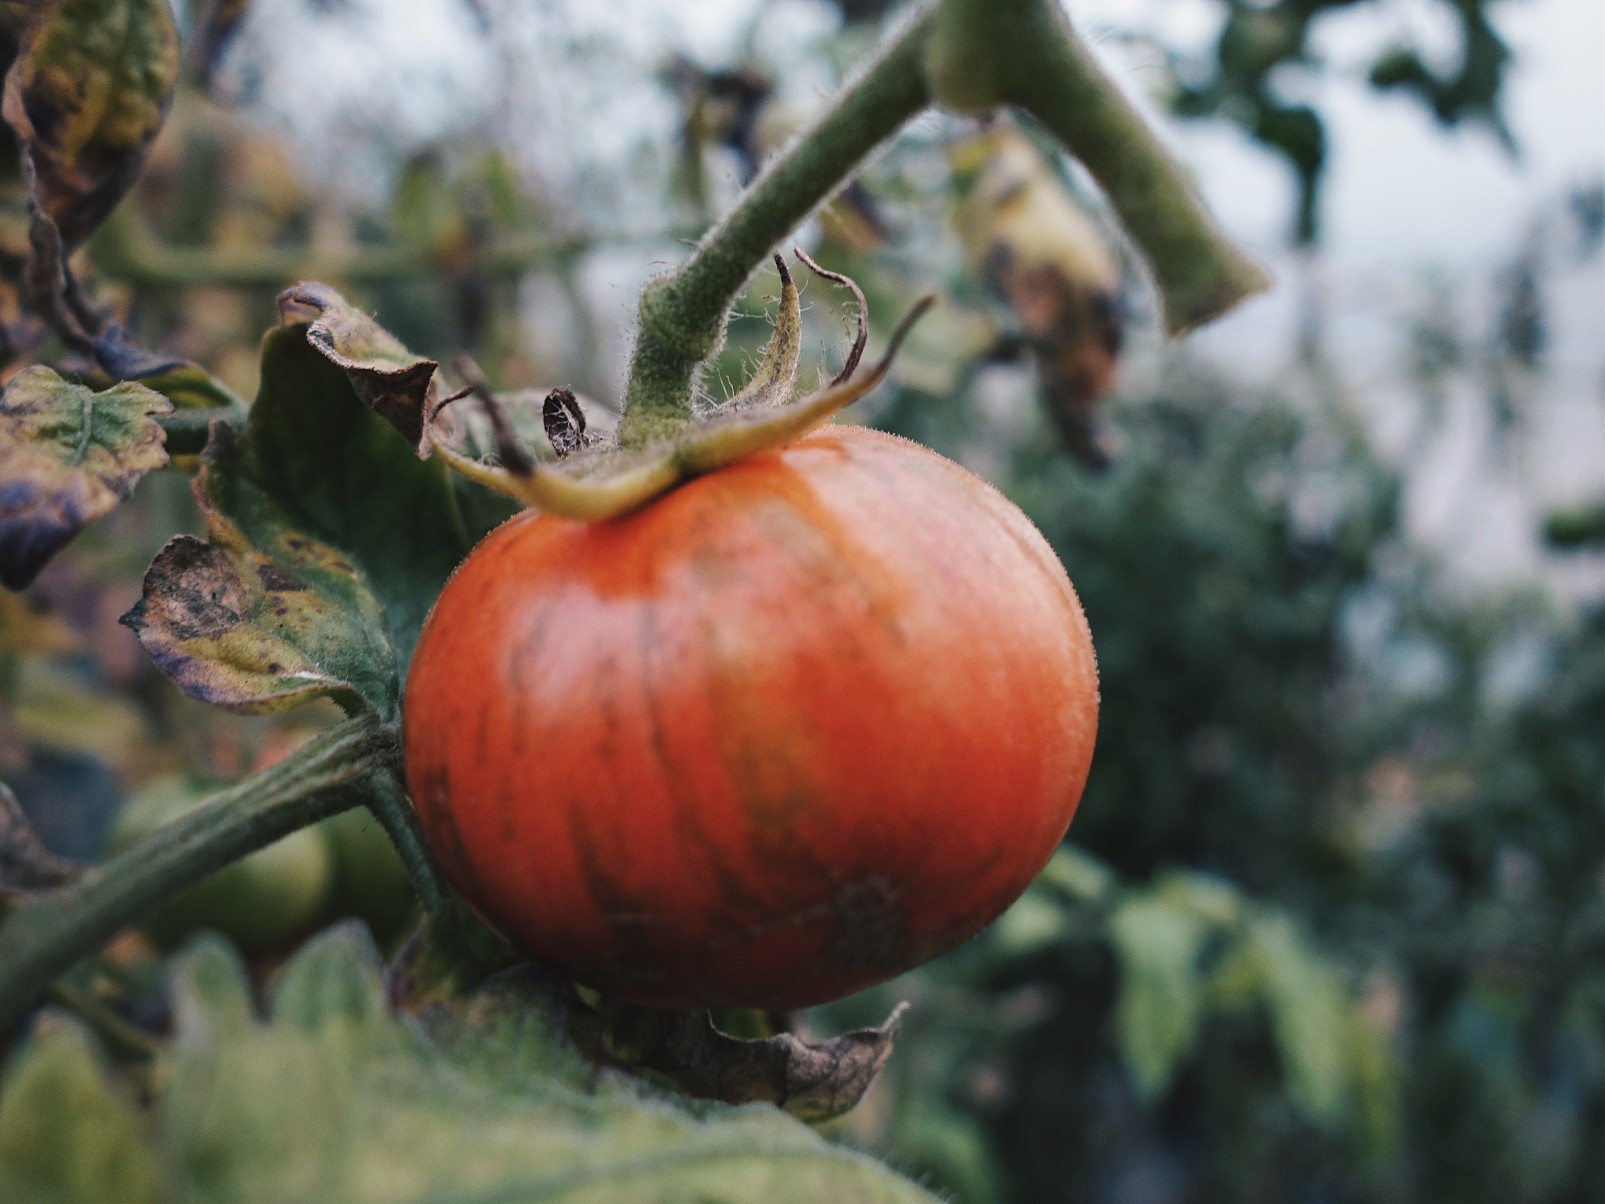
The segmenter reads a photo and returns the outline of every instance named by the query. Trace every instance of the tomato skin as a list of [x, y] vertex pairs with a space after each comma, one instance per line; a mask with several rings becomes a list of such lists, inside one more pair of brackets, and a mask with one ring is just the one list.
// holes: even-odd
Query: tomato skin
[[919, 964], [972, 936], [1022, 892], [1060, 842], [1084, 787], [1095, 735], [1098, 685], [1089, 630], [1065, 571], [1027, 517], [982, 480], [921, 446], [860, 427], [833, 426], [679, 487], [635, 514], [590, 525], [527, 512], [483, 540], [447, 585], [422, 630], [403, 701], [406, 775], [428, 840], [456, 889], [516, 946], [582, 982], [629, 1001], [664, 1006], [802, 1007], [840, 997]]

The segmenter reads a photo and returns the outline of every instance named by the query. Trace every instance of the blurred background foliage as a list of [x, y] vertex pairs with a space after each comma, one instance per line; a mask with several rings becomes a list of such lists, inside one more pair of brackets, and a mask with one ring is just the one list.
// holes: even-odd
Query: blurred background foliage
[[[1485, 321], [1425, 288], [1401, 356], [1354, 370], [1315, 329], [1269, 382], [1158, 342], [1146, 294], [1085, 179], [1021, 128], [1030, 194], [1074, 206], [1097, 253], [1045, 252], [961, 171], [959, 122], [925, 121], [804, 232], [818, 259], [864, 285], [879, 335], [927, 288], [944, 298], [859, 418], [922, 440], [982, 472], [1030, 512], [1070, 568], [1098, 639], [1104, 704], [1097, 760], [1069, 841], [1023, 900], [977, 941], [920, 972], [802, 1019], [819, 1030], [876, 1022], [899, 997], [915, 1004], [885, 1079], [837, 1132], [968, 1204], [1014, 1201], [1591, 1201], [1605, 1193], [1605, 596], [1597, 581], [1605, 540], [1598, 498], [1547, 518], [1544, 580], [1468, 590], [1410, 530], [1404, 501], [1416, 455], [1443, 425], [1447, 397], [1469, 393], [1496, 415], [1496, 453], [1518, 460], [1546, 394], [1551, 275], [1601, 258], [1602, 192], [1591, 180], [1541, 216], [1496, 281]], [[90, 242], [84, 274], [146, 344], [200, 363], [248, 397], [276, 291], [298, 278], [328, 279], [421, 354], [472, 353], [507, 391], [572, 383], [605, 421], [636, 283], [705, 225], [807, 114], [786, 82], [831, 80], [870, 43], [888, 5], [843, 2], [803, 21], [781, 55], [760, 19], [730, 62], [659, 53], [649, 89], [665, 116], [601, 171], [551, 149], [605, 136], [561, 97], [548, 124], [511, 130], [374, 140], [372, 120], [324, 113], [326, 146], [298, 144], [265, 19], [229, 2], [190, 8], [190, 75], [135, 194]], [[117, 624], [153, 554], [171, 533], [199, 529], [183, 472], [167, 472], [79, 540], [25, 595], [0, 595], [0, 771], [55, 851], [83, 860], [303, 740], [319, 719], [239, 720], [182, 699]], [[202, 923], [225, 928], [265, 977], [306, 934], [353, 913], [393, 943], [410, 919], [398, 869], [371, 819], [346, 816], [231, 869], [78, 972], [66, 990], [151, 1030], [166, 1025], [158, 953]], [[1292, 237], [1316, 243], [1324, 148], [1321, 115], [1277, 88], [1289, 69], [1316, 70], [1307, 35], [1334, 0], [1223, 1], [1219, 39], [1203, 58], [1169, 55], [1158, 95], [1181, 117], [1230, 120], [1286, 159], [1298, 177]], [[1460, 61], [1441, 64], [1404, 40], [1376, 45], [1370, 83], [1416, 95], [1442, 123], [1477, 120], [1510, 143], [1499, 100], [1509, 53], [1480, 0], [1441, 0], [1464, 29]], [[464, 3], [470, 34], [516, 54], [539, 32], [566, 61], [604, 61], [609, 43], [576, 12]], [[757, 279], [705, 384], [737, 388], [766, 334], [773, 281]], [[807, 287], [810, 350], [834, 366], [845, 342], [843, 299], [817, 280]], [[1382, 450], [1367, 396], [1380, 376], [1415, 424], [1404, 455]], [[355, 0], [303, 4], [303, 30], [372, 16]], [[359, 186], [319, 171], [340, 154], [377, 168]], [[1121, 383], [1094, 408], [1117, 359]]]

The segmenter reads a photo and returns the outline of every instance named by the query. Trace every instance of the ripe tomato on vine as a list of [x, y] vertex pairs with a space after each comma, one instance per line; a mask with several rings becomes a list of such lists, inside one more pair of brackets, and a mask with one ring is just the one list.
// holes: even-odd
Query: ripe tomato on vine
[[1017, 898], [1061, 840], [1086, 780], [1096, 730], [1097, 682], [1090, 632], [1064, 568], [1025, 515], [981, 479], [921, 446], [860, 427], [826, 428], [682, 485], [630, 515], [591, 523], [528, 512], [490, 535], [451, 579], [426, 623], [410, 668], [403, 713], [407, 779], [427, 837], [452, 885], [515, 945], [582, 982], [632, 1002], [680, 1007], [712, 1004], [794, 1008], [834, 999], [920, 964], [972, 936]]

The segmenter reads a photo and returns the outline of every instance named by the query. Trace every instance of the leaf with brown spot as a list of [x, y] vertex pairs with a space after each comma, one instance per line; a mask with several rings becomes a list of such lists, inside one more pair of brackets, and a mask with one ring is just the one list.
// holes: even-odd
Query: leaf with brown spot
[[252, 546], [236, 526], [216, 510], [207, 493], [208, 477], [231, 450], [232, 438], [215, 436], [196, 486], [196, 496], [208, 518], [208, 541], [180, 535], [162, 548], [145, 577], [143, 597], [123, 620], [158, 666], [189, 696], [236, 712], [267, 713], [287, 710], [318, 697], [330, 696], [350, 714], [367, 707], [384, 716], [394, 706], [397, 677], [393, 652], [384, 638], [382, 608], [350, 562], [332, 547], [286, 530], [271, 542], [271, 556]]
[[344, 371], [358, 398], [398, 430], [412, 446], [420, 459], [428, 458], [431, 448], [428, 429], [438, 405], [435, 378], [438, 362], [413, 355], [399, 341], [365, 313], [351, 306], [337, 291], [322, 283], [304, 282], [282, 292], [278, 299], [282, 327], [305, 325], [307, 342]]
[[817, 1122], [840, 1116], [857, 1105], [889, 1057], [908, 1004], [899, 1005], [881, 1026], [852, 1031], [819, 1043], [807, 1043], [789, 1032], [763, 1039], [740, 1039], [718, 1031], [707, 1011], [681, 1012], [604, 1001], [598, 1021], [601, 1048], [627, 1065], [663, 1074], [691, 1096], [736, 1104], [755, 1102], [773, 1103], [801, 1119]]
[[195, 489], [209, 522], [207, 541], [180, 538], [163, 550], [147, 575], [143, 599], [125, 619], [158, 664], [189, 695], [238, 711], [280, 710], [328, 694], [350, 710], [366, 708], [388, 721], [397, 716], [406, 662], [428, 609], [448, 576], [482, 531], [466, 527], [444, 464], [420, 461], [403, 436], [358, 398], [355, 376], [311, 341], [310, 324], [296, 323], [271, 330], [264, 342], [260, 390], [241, 431], [215, 421]]
[[13, 590], [26, 587], [50, 558], [77, 534], [129, 496], [141, 476], [168, 463], [161, 428], [154, 418], [172, 412], [172, 404], [154, 391], [135, 383], [122, 383], [100, 393], [65, 380], [48, 368], [33, 366], [15, 375], [0, 395], [0, 583]]
[[48, 851], [9, 788], [0, 783], [0, 896], [16, 901], [25, 901], [76, 881], [84, 873], [85, 867], [58, 857]]
[[100, 224], [136, 178], [147, 149], [164, 121], [179, 68], [179, 35], [168, 0], [49, 0], [34, 6], [7, 76], [0, 110], [18, 138], [37, 220], [50, 222], [67, 253], [76, 248]]

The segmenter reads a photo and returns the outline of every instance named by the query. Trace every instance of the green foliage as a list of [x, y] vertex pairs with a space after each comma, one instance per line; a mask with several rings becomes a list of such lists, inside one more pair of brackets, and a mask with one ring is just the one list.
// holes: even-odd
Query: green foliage
[[[146, 1146], [81, 1034], [71, 1028], [40, 1040], [14, 1071], [0, 1106], [0, 1172], [39, 1191], [19, 1198], [46, 1200], [273, 1201], [471, 1204], [542, 1199], [672, 1201], [919, 1201], [931, 1198], [895, 1175], [772, 1109], [695, 1105], [583, 1061], [564, 1036], [561, 988], [528, 969], [506, 973], [455, 1004], [433, 1008], [414, 1020], [389, 1014], [375, 953], [358, 930], [346, 926], [309, 942], [279, 974], [266, 1019], [256, 1017], [243, 967], [225, 945], [203, 941], [174, 965], [175, 1043], [159, 1064], [155, 1144]], [[177, 1190], [161, 1190], [155, 1167], [171, 1167]]]
[[88, 1034], [74, 1023], [61, 1022], [38, 1038], [9, 1066], [0, 1097], [0, 1197], [37, 1204], [98, 1204], [111, 1199], [136, 1204], [158, 1204], [168, 1198], [161, 1160], [147, 1145], [129, 1100], [111, 1083]]
[[[1097, 634], [1104, 705], [1095, 765], [1067, 846], [1013, 912], [961, 954], [898, 986], [917, 1001], [891, 1081], [900, 1109], [935, 1099], [983, 1140], [996, 1173], [985, 1193], [941, 1177], [966, 1199], [1111, 1199], [1139, 1173], [1160, 1192], [1207, 1200], [1588, 1199], [1603, 1180], [1605, 916], [1598, 896], [1605, 827], [1599, 792], [1605, 779], [1605, 611], [1570, 621], [1530, 601], [1446, 601], [1400, 533], [1398, 478], [1378, 462], [1318, 377], [1293, 395], [1253, 395], [1191, 365], [1174, 367], [1155, 391], [1114, 407], [1125, 450], [1103, 477], [1087, 478], [1052, 455], [1045, 423], [991, 438], [966, 407], [906, 393], [889, 415], [894, 426], [963, 455], [1005, 455], [1007, 485], [1062, 553]], [[908, 1164], [945, 1174], [899, 1113], [884, 1131]], [[1536, 638], [1543, 651], [1526, 688], [1501, 695], [1501, 665]]]
[[[1283, 77], [1290, 69], [1313, 69], [1319, 64], [1310, 43], [1320, 19], [1355, 8], [1354, 0], [1220, 0], [1226, 17], [1208, 56], [1172, 56], [1170, 109], [1183, 118], [1225, 118], [1289, 163], [1299, 183], [1294, 238], [1303, 245], [1319, 240], [1319, 195], [1326, 163], [1325, 123], [1316, 108], [1286, 99]], [[1488, 17], [1489, 0], [1440, 0], [1459, 26], [1462, 42], [1459, 64], [1442, 73], [1429, 68], [1414, 45], [1393, 43], [1380, 50], [1369, 72], [1370, 85], [1379, 90], [1396, 90], [1415, 95], [1445, 127], [1468, 119], [1486, 124], [1509, 149], [1514, 143], [1502, 116], [1501, 97], [1511, 53]]]

